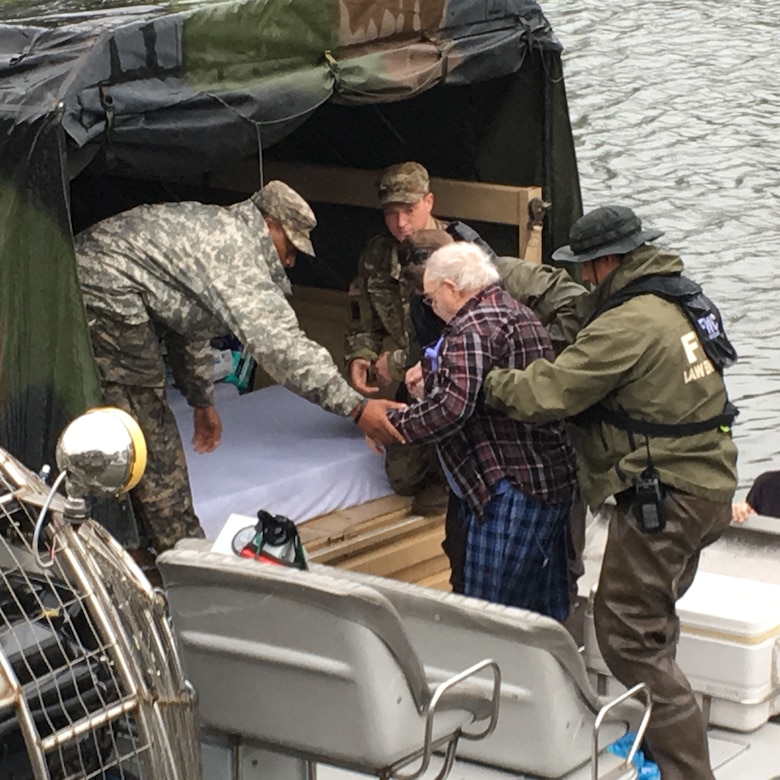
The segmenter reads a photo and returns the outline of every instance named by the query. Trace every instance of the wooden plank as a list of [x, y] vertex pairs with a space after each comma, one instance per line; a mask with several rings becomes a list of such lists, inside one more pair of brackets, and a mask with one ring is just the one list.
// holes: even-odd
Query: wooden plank
[[[534, 197], [541, 197], [541, 188], [536, 186], [518, 186], [431, 177], [430, 187], [435, 197], [434, 214], [443, 217], [456, 218], [466, 221], [477, 221], [518, 226], [519, 257], [524, 255], [529, 236], [528, 223], [528, 202]], [[292, 163], [269, 162], [266, 166], [266, 179], [278, 178], [288, 183], [309, 201], [373, 208], [377, 207], [376, 189], [381, 170], [363, 170]]]
[[445, 572], [449, 579], [450, 567], [449, 560], [443, 552], [440, 555], [423, 561], [419, 563], [394, 572], [393, 578], [401, 581], [418, 584], [425, 579]]
[[[528, 222], [527, 201], [527, 187], [431, 177], [430, 187], [435, 196], [435, 212], [440, 215], [509, 225], [520, 225]], [[378, 209], [377, 189], [382, 170], [366, 170], [273, 161], [266, 164], [266, 179], [278, 178], [283, 180], [299, 192], [306, 200]]]
[[392, 544], [345, 560], [339, 567], [349, 570], [361, 571], [382, 576], [392, 576], [394, 573], [440, 554], [440, 546], [444, 536], [444, 530], [443, 525], [418, 534], [414, 534]]
[[406, 536], [437, 525], [437, 520], [413, 516], [398, 522], [334, 544], [330, 544], [310, 556], [313, 561], [337, 565], [344, 559], [388, 544]]
[[527, 187], [523, 207], [523, 217], [520, 223], [518, 236], [519, 244], [519, 257], [530, 262], [542, 263], [542, 246], [541, 242], [542, 232], [542, 228], [538, 227], [535, 231], [529, 228], [529, 218], [528, 203], [534, 198], [542, 198], [542, 187]]
[[542, 226], [534, 225], [528, 232], [524, 251], [522, 256], [525, 261], [538, 264], [542, 264], [542, 249], [543, 251], [542, 234], [543, 230]]
[[444, 571], [426, 578], [416, 583], [424, 587], [428, 587], [440, 590], [449, 591], [451, 590], [451, 586], [449, 582], [449, 571]]
[[330, 545], [357, 538], [364, 534], [380, 529], [388, 527], [404, 521], [409, 517], [408, 511], [401, 510], [396, 512], [367, 519], [360, 523], [322, 534], [315, 539], [314, 544], [311, 548], [312, 552], [322, 546], [322, 543]]
[[[523, 257], [528, 240], [528, 201], [534, 197], [541, 197], [541, 188], [537, 186], [518, 186], [431, 177], [431, 189], [435, 197], [434, 212], [436, 216], [518, 226], [518, 255]], [[382, 170], [368, 170], [276, 161], [265, 161], [263, 174], [265, 180], [282, 179], [309, 201], [377, 209], [377, 186]], [[259, 173], [251, 168], [244, 167], [236, 170], [223, 170], [210, 176], [209, 183], [212, 187], [253, 192], [260, 186]]]
[[393, 513], [370, 518], [360, 523], [337, 530], [324, 532], [320, 529], [315, 529], [313, 539], [307, 551], [313, 553], [327, 546], [358, 538], [362, 535], [380, 529], [390, 527], [406, 520], [409, 516], [408, 511], [400, 510]]
[[302, 524], [297, 527], [302, 542], [308, 554], [311, 551], [316, 549], [324, 544], [327, 544], [328, 538], [326, 533], [313, 528], [305, 528]]
[[347, 529], [359, 529], [362, 523], [401, 512], [408, 513], [412, 499], [409, 497], [394, 494], [366, 502], [350, 508], [321, 515], [301, 523], [299, 527], [313, 528], [333, 533], [343, 532]]

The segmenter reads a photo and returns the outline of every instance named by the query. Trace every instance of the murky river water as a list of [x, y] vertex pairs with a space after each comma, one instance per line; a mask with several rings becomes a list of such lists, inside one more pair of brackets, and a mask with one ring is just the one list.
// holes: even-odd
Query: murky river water
[[721, 308], [730, 336], [741, 356], [738, 365], [727, 372], [728, 389], [741, 411], [734, 433], [740, 447], [740, 481], [742, 488], [770, 465], [780, 469], [780, 369], [777, 358], [780, 348], [780, 176], [780, 0], [746, 0], [737, 6], [717, 0], [667, 0], [662, 4], [633, 0], [551, 0], [542, 7], [565, 48], [564, 67], [585, 209], [616, 202], [633, 207], [646, 224], [666, 231], [658, 243], [680, 253], [691, 276], [701, 283]]

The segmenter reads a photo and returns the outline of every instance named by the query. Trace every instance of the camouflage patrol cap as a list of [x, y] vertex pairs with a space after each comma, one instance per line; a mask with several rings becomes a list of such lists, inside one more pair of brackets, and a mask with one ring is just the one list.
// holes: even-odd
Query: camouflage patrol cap
[[263, 188], [252, 195], [251, 199], [264, 215], [276, 219], [281, 225], [292, 244], [300, 251], [308, 255], [314, 256], [314, 251], [309, 232], [316, 226], [317, 221], [312, 210], [306, 201], [294, 190], [286, 184], [276, 179], [267, 183]]
[[406, 203], [413, 204], [419, 202], [430, 190], [430, 181], [428, 171], [419, 163], [410, 161], [394, 165], [385, 169], [379, 182], [378, 190], [380, 205], [384, 206], [389, 203]]

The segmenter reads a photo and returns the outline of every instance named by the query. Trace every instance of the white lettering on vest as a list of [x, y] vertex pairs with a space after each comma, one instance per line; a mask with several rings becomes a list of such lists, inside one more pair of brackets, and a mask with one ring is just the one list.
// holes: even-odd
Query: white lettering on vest
[[708, 360], [703, 360], [684, 372], [684, 381], [686, 385], [692, 381], [701, 379], [715, 371], [714, 365]]
[[695, 332], [691, 330], [681, 337], [681, 342], [686, 354], [689, 363], [692, 364], [696, 363], [698, 359], [696, 355], [696, 350], [700, 348], [700, 345]]

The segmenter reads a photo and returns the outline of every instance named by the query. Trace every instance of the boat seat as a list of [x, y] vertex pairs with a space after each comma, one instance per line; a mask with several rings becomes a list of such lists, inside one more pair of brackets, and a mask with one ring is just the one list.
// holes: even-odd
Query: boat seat
[[[416, 777], [427, 769], [433, 749], [447, 752], [438, 778], [448, 774], [459, 736], [478, 738], [495, 726], [500, 678], [495, 662], [484, 660], [442, 682], [430, 682], [395, 609], [386, 598], [370, 587], [321, 572], [308, 572], [185, 547], [163, 553], [158, 560], [185, 673], [198, 692], [200, 723], [210, 731], [243, 737], [265, 747], [305, 759], [382, 777]], [[478, 685], [478, 674], [490, 682]]]
[[486, 655], [498, 662], [502, 675], [498, 726], [484, 741], [459, 744], [458, 756], [525, 775], [559, 778], [593, 759], [594, 725], [599, 724], [598, 744], [604, 747], [630, 730], [644, 730], [645, 700], [650, 698], [644, 690], [611, 708], [609, 699], [599, 696], [590, 683], [584, 662], [569, 632], [559, 622], [536, 613], [394, 580], [320, 565], [311, 566], [314, 573], [328, 572], [334, 577], [372, 588], [387, 598], [399, 613], [414, 649], [422, 661], [428, 679], [444, 678]]

